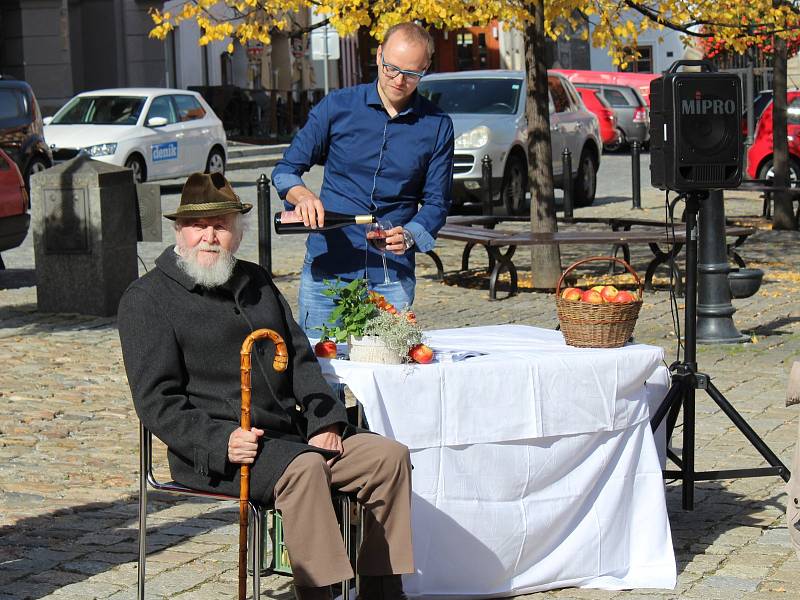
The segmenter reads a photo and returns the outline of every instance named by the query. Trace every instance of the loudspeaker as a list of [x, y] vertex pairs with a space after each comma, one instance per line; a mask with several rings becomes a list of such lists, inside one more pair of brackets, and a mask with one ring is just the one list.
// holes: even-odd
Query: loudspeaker
[[[743, 172], [743, 151], [741, 127], [742, 109], [741, 79], [733, 74], [716, 72], [714, 65], [707, 61], [680, 60], [676, 62], [661, 76], [650, 83], [650, 132], [651, 184], [656, 187], [680, 192], [684, 191], [735, 188], [740, 185]], [[705, 67], [705, 72], [676, 72], [679, 67], [688, 65]]]

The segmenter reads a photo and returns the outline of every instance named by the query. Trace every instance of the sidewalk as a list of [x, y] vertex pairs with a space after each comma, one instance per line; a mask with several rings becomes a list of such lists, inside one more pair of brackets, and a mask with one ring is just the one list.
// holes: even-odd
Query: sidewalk
[[[3, 255], [9, 270], [0, 276], [0, 599], [122, 600], [136, 598], [138, 462], [138, 428], [122, 364], [115, 319], [37, 313], [31, 238], [23, 247]], [[534, 599], [620, 598], [779, 599], [800, 598], [799, 565], [790, 544], [783, 515], [786, 499], [780, 477], [698, 483], [694, 512], [680, 509], [680, 484], [667, 483], [667, 497], [679, 574], [676, 590], [605, 591], [584, 589], [566, 589], [523, 596]], [[736, 327], [752, 336], [754, 344], [699, 346], [699, 367], [713, 376], [715, 383], [788, 466], [795, 444], [799, 409], [783, 406], [790, 364], [800, 356], [800, 233], [759, 230], [740, 250], [747, 263], [768, 271], [761, 291], [752, 298], [734, 301]], [[151, 494], [147, 597], [209, 600], [233, 598], [236, 590], [238, 507]], [[459, 278], [459, 286], [435, 281], [432, 262], [419, 257], [416, 313], [424, 329], [511, 323], [553, 328], [556, 322], [553, 296], [525, 291], [508, 300], [489, 302], [486, 278]], [[738, 468], [763, 465], [756, 452], [706, 396], [697, 393], [697, 469]], [[675, 359], [676, 346], [667, 291], [662, 288], [648, 295], [635, 332], [637, 341], [664, 347], [667, 363]], [[273, 262], [277, 284], [294, 306], [304, 245], [295, 235], [273, 240]], [[631, 216], [630, 201], [608, 184], [594, 207], [576, 210], [576, 216]], [[760, 213], [761, 202], [752, 194], [726, 193], [727, 215]], [[254, 202], [257, 170], [230, 172], [244, 201]], [[635, 216], [663, 219], [663, 193], [648, 188], [643, 195], [644, 210]], [[262, 586], [280, 599], [291, 599], [290, 580], [282, 576], [263, 579]], [[439, 248], [446, 270], [459, 268], [462, 245], [445, 241]], [[169, 224], [164, 223], [165, 243], [140, 244], [139, 253], [148, 269], [170, 238]], [[562, 265], [584, 256], [607, 252], [606, 248], [565, 247]], [[257, 260], [255, 224], [240, 253], [244, 259]], [[645, 265], [648, 249], [634, 251], [634, 265]], [[177, 194], [163, 197], [164, 210], [177, 205]], [[518, 265], [529, 264], [525, 248], [518, 250]], [[474, 250], [474, 265], [485, 261], [479, 249]], [[165, 463], [160, 445], [155, 460]], [[624, 161], [608, 160], [609, 170]], [[273, 210], [280, 209], [273, 193]]]

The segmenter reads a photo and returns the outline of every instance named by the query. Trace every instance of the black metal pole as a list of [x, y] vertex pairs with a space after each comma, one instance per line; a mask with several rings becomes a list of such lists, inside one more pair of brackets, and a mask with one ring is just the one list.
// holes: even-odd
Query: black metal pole
[[640, 162], [640, 144], [637, 140], [633, 140], [631, 144], [632, 172], [632, 209], [637, 209], [641, 210], [641, 185]]
[[698, 293], [697, 316], [697, 343], [735, 343], [747, 341], [749, 336], [741, 334], [735, 326], [732, 317], [736, 310], [731, 303], [731, 293], [728, 275], [731, 270], [728, 261], [725, 234], [725, 213], [722, 190], [713, 190], [702, 203], [699, 210]]
[[272, 234], [271, 230], [270, 205], [270, 182], [266, 175], [262, 173], [257, 182], [257, 199], [258, 221], [258, 236], [259, 240], [258, 245], [259, 265], [272, 275], [271, 238]]
[[493, 213], [493, 202], [492, 179], [492, 159], [487, 155], [484, 156], [481, 162], [482, 168], [482, 188], [483, 192], [482, 203], [482, 211], [483, 215], [491, 216]]
[[572, 178], [571, 151], [565, 147], [562, 153], [562, 176], [564, 197], [563, 202], [564, 218], [570, 221], [573, 217], [573, 201]]

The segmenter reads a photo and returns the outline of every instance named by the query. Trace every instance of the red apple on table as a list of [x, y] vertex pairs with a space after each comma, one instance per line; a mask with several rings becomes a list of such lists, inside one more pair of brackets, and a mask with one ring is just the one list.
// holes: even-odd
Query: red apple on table
[[637, 296], [632, 293], [624, 290], [619, 292], [614, 298], [611, 302], [618, 303], [629, 303], [634, 302], [638, 300]]
[[409, 353], [408, 353], [411, 359], [420, 364], [427, 364], [433, 361], [433, 350], [424, 344], [418, 344], [410, 348]]
[[318, 342], [314, 347], [314, 352], [317, 357], [335, 359], [337, 354], [337, 350], [336, 343], [332, 340], [326, 339]]
[[572, 301], [580, 301], [583, 293], [583, 290], [574, 287], [570, 287], [563, 290], [561, 294], [561, 298], [565, 300]]
[[605, 285], [600, 292], [602, 299], [606, 302], [613, 302], [615, 297], [618, 295], [619, 291], [617, 288], [611, 285]]
[[590, 289], [582, 293], [581, 301], [586, 303], [597, 304], [603, 304], [603, 299], [601, 293], [594, 289]]

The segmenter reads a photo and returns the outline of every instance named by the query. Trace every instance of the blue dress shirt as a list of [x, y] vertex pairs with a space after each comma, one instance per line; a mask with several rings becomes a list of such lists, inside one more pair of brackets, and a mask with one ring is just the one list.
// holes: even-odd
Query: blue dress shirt
[[[326, 210], [347, 214], [372, 214], [389, 220], [393, 226], [401, 225], [413, 235], [416, 250], [424, 252], [433, 248], [435, 235], [444, 224], [450, 206], [454, 147], [453, 125], [449, 116], [416, 92], [405, 110], [390, 118], [383, 106], [377, 90], [377, 82], [331, 91], [310, 113], [306, 125], [298, 132], [289, 148], [273, 170], [272, 181], [283, 200], [291, 187], [303, 184], [301, 176], [316, 164], [326, 166], [320, 196]], [[306, 259], [315, 280], [339, 276], [346, 280], [363, 276], [366, 268], [370, 282], [382, 282], [384, 278], [380, 254], [365, 242], [365, 225], [354, 225], [333, 230], [308, 234]], [[386, 252], [390, 278], [414, 278], [414, 248], [401, 256]]]

